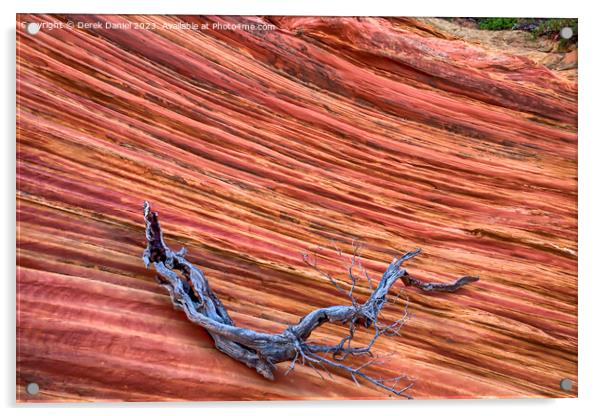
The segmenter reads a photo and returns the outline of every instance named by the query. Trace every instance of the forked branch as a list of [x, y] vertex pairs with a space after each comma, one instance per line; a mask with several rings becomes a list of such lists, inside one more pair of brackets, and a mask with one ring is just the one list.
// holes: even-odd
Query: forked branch
[[[175, 253], [165, 244], [157, 213], [151, 211], [150, 203], [144, 202], [147, 246], [142, 257], [147, 268], [151, 264], [158, 273], [158, 280], [168, 291], [175, 307], [184, 311], [189, 320], [206, 329], [213, 339], [217, 349], [252, 368], [265, 377], [272, 380], [276, 364], [285, 361], [291, 361], [287, 372], [292, 371], [298, 362], [329, 373], [329, 369], [337, 369], [348, 373], [357, 384], [362, 379], [397, 395], [410, 398], [406, 392], [412, 385], [404, 375], [387, 379], [371, 375], [365, 370], [379, 359], [373, 358], [358, 366], [347, 365], [342, 362], [350, 356], [372, 355], [371, 349], [380, 335], [396, 335], [407, 318], [407, 306], [403, 316], [389, 324], [385, 324], [380, 316], [381, 311], [388, 301], [387, 297], [394, 283], [399, 279], [407, 286], [414, 286], [426, 291], [454, 292], [467, 283], [477, 281], [479, 277], [465, 276], [452, 283], [429, 283], [410, 277], [407, 271], [401, 267], [403, 263], [419, 254], [421, 249], [409, 252], [392, 261], [375, 288], [359, 257], [359, 247], [355, 246], [348, 274], [350, 281], [350, 289], [344, 292], [351, 300], [351, 305], [337, 305], [314, 310], [280, 333], [264, 333], [236, 326], [222, 303], [211, 289], [204, 273], [185, 259], [185, 248]], [[349, 333], [336, 345], [325, 345], [312, 343], [307, 340], [314, 330], [327, 322], [348, 325]], [[352, 293], [362, 275], [367, 278], [372, 292], [364, 304], [357, 301]], [[370, 341], [362, 347], [351, 346], [358, 325], [374, 329], [374, 334]], [[305, 262], [326, 277], [341, 291], [341, 287], [333, 277], [317, 268], [315, 255], [313, 263], [304, 255]], [[403, 386], [397, 387], [401, 381], [407, 381]]]

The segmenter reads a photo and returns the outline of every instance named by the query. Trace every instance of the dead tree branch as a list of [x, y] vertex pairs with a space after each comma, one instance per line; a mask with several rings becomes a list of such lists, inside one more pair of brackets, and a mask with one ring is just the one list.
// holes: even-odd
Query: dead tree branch
[[[360, 378], [397, 395], [410, 398], [405, 392], [413, 385], [408, 382], [403, 387], [396, 387], [400, 382], [408, 379], [404, 375], [386, 379], [373, 376], [366, 372], [367, 368], [376, 363], [377, 358], [373, 358], [358, 367], [342, 363], [349, 356], [372, 355], [371, 350], [376, 340], [382, 335], [396, 335], [407, 318], [407, 304], [404, 316], [386, 325], [379, 314], [388, 301], [387, 296], [396, 280], [400, 280], [407, 286], [414, 286], [426, 291], [454, 292], [467, 283], [477, 281], [477, 277], [465, 276], [450, 284], [426, 282], [410, 277], [407, 271], [401, 267], [403, 263], [419, 254], [421, 249], [409, 252], [392, 261], [375, 287], [363, 266], [359, 257], [360, 247], [354, 243], [351, 264], [348, 269], [348, 275], [351, 282], [349, 290], [344, 290], [338, 281], [318, 268], [315, 253], [313, 262], [304, 254], [305, 262], [329, 280], [337, 289], [350, 298], [352, 305], [331, 306], [314, 310], [300, 319], [298, 323], [290, 326], [281, 333], [264, 333], [236, 326], [223, 305], [210, 287], [204, 273], [185, 259], [185, 248], [175, 253], [165, 244], [157, 213], [151, 211], [150, 203], [144, 202], [147, 246], [142, 257], [147, 268], [151, 263], [158, 274], [158, 280], [168, 291], [175, 307], [184, 311], [189, 320], [206, 329], [213, 339], [217, 349], [252, 368], [265, 377], [272, 380], [276, 364], [285, 361], [291, 362], [287, 372], [292, 371], [298, 362], [329, 372], [328, 368], [337, 369], [348, 373], [357, 384]], [[337, 345], [325, 345], [310, 343], [308, 339], [314, 330], [327, 322], [348, 325], [349, 333]], [[353, 293], [359, 279], [356, 275], [357, 271], [366, 278], [372, 292], [364, 303], [358, 302]], [[369, 343], [362, 347], [351, 346], [358, 325], [374, 329], [374, 334]]]

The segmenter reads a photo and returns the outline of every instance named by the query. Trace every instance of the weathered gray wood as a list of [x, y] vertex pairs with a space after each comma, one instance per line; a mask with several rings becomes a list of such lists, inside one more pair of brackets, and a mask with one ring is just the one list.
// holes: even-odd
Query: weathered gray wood
[[[347, 371], [356, 383], [358, 377], [398, 395], [410, 398], [405, 392], [413, 385], [409, 383], [400, 388], [394, 387], [406, 377], [401, 376], [386, 380], [368, 375], [365, 371], [372, 361], [355, 368], [340, 362], [350, 355], [369, 354], [376, 339], [382, 334], [396, 334], [406, 317], [401, 318], [391, 324], [385, 325], [379, 321], [379, 314], [387, 302], [387, 296], [394, 283], [400, 279], [407, 286], [415, 286], [425, 291], [437, 291], [454, 292], [467, 283], [477, 281], [479, 277], [465, 276], [452, 283], [429, 283], [410, 277], [406, 270], [401, 267], [403, 263], [419, 254], [421, 249], [409, 252], [392, 261], [369, 297], [363, 304], [359, 304], [352, 295], [356, 280], [350, 267], [349, 272], [352, 285], [348, 294], [353, 304], [346, 306], [340, 305], [317, 309], [302, 317], [298, 323], [277, 334], [258, 332], [250, 329], [237, 327], [228, 314], [226, 309], [212, 290], [203, 272], [185, 259], [185, 248], [175, 253], [165, 244], [157, 213], [151, 211], [150, 203], [144, 202], [147, 246], [142, 257], [147, 268], [151, 263], [157, 272], [160, 283], [169, 291], [174, 306], [184, 311], [189, 320], [206, 329], [214, 340], [217, 349], [252, 368], [265, 377], [272, 380], [276, 362], [292, 361], [288, 371], [292, 370], [298, 360], [313, 367], [317, 366], [325, 370], [327, 366]], [[349, 334], [336, 345], [317, 345], [306, 342], [312, 332], [326, 322], [349, 324]], [[356, 326], [360, 324], [375, 331], [371, 341], [364, 347], [351, 347]], [[306, 263], [317, 269], [315, 262], [311, 265], [305, 255]], [[324, 353], [332, 354], [332, 359], [325, 357]], [[328, 276], [339, 290], [337, 283]], [[353, 262], [357, 261], [354, 253]]]

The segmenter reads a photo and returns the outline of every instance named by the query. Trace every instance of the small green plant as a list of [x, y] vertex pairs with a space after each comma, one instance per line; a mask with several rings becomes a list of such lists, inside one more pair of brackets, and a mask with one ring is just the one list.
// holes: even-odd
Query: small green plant
[[479, 28], [485, 30], [508, 30], [513, 28], [518, 22], [518, 18], [511, 18], [496, 17], [492, 18], [484, 18], [479, 20]]
[[536, 36], [548, 35], [558, 33], [561, 29], [565, 27], [569, 27], [573, 30], [573, 34], [576, 35], [578, 27], [577, 26], [578, 19], [547, 19], [540, 22], [538, 26], [533, 30], [533, 34]]
[[[540, 22], [538, 26], [532, 31], [534, 37], [544, 36], [555, 37], [559, 39], [559, 48], [564, 49], [572, 43], [577, 43], [578, 35], [578, 19], [547, 19]], [[568, 27], [572, 29], [573, 36], [569, 39], [565, 39], [559, 36], [560, 31], [565, 27]]]

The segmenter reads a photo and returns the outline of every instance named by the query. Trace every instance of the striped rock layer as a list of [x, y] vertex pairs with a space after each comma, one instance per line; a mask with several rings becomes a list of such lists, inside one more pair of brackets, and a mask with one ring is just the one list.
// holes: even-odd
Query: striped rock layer
[[[301, 253], [318, 248], [319, 266], [344, 280], [352, 240], [362, 241], [364, 263], [375, 281], [398, 253], [420, 247], [424, 253], [406, 265], [413, 277], [440, 282], [470, 273], [482, 279], [454, 294], [426, 294], [410, 288], [384, 312], [388, 320], [402, 315], [407, 301], [411, 317], [398, 337], [382, 337], [374, 348], [378, 355], [392, 354], [372, 370], [386, 377], [404, 373], [416, 382], [410, 393], [416, 398], [575, 397], [577, 391], [577, 82], [526, 58], [450, 36], [417, 19], [377, 18], [18, 15], [17, 42], [17, 401], [107, 401], [388, 399], [389, 393], [368, 384], [356, 385], [346, 374], [335, 371], [323, 377], [301, 364], [285, 377], [282, 363], [273, 382], [217, 351], [207, 333], [172, 308], [169, 298], [140, 260], [145, 243], [142, 203], [148, 199], [160, 214], [167, 244], [188, 247], [190, 260], [201, 268], [238, 325], [264, 331], [281, 331], [315, 308], [349, 303], [327, 280], [303, 263]], [[102, 27], [45, 29], [31, 36], [20, 27], [20, 22], [100, 22]], [[345, 335], [346, 328], [326, 325], [314, 334], [314, 339], [333, 343]], [[213, 29], [214, 24], [273, 24], [269, 30]], [[164, 25], [197, 23], [206, 29], [169, 29]], [[370, 294], [365, 280], [356, 291], [360, 301]], [[38, 395], [28, 395], [25, 387], [34, 381], [41, 387]], [[106, 29], [106, 23], [129, 24], [138, 29]], [[570, 392], [558, 388], [562, 377], [574, 381]], [[361, 332], [358, 341], [369, 341], [371, 332]]]

